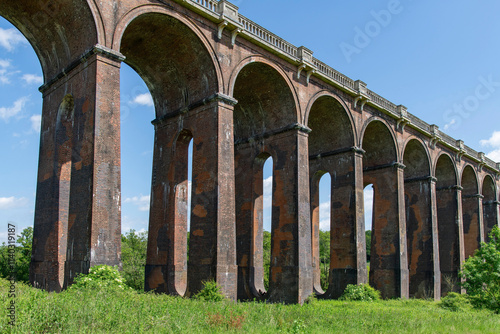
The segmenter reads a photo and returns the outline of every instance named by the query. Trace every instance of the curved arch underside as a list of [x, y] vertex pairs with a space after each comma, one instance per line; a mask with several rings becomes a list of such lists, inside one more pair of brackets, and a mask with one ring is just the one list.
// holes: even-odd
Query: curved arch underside
[[129, 24], [122, 38], [121, 51], [126, 57], [125, 62], [137, 71], [149, 87], [155, 103], [158, 118], [180, 110], [209, 97], [218, 91], [218, 80], [214, 65], [209, 53], [199, 39], [191, 29], [178, 20], [165, 14], [153, 13], [140, 15]]
[[316, 100], [312, 107], [309, 115], [308, 126], [312, 131], [309, 135], [309, 155], [317, 155], [328, 151], [332, 151], [338, 149], [349, 148], [354, 146], [354, 136], [350, 119], [342, 105], [338, 101], [331, 97], [327, 96], [323, 96]]
[[394, 140], [387, 126], [382, 121], [372, 121], [367, 127], [363, 136], [362, 147], [365, 152], [364, 157], [363, 165], [365, 168], [370, 167], [374, 167], [393, 163], [397, 161], [397, 153]]
[[417, 140], [414, 139], [409, 141], [405, 149], [403, 160], [403, 164], [405, 165], [405, 178], [412, 178], [430, 176], [430, 167], [428, 154], [422, 144]]
[[234, 129], [235, 139], [245, 139], [271, 131], [286, 127], [297, 122], [296, 107], [292, 93], [284, 78], [273, 68], [263, 63], [255, 62], [247, 65], [241, 70], [235, 82], [234, 93], [234, 97], [238, 102], [234, 109]]
[[46, 83], [71, 63], [75, 61], [99, 42], [95, 21], [87, 1], [64, 0], [42, 1], [20, 1], [0, 0], [0, 15], [10, 21], [26, 37], [33, 47], [41, 63]]

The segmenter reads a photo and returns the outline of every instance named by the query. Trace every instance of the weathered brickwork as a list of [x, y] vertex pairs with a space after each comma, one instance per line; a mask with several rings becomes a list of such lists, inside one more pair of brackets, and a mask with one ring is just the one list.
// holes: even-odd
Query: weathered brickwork
[[[404, 106], [397, 106], [368, 90], [364, 82], [351, 80], [313, 57], [310, 50], [292, 45], [238, 14], [238, 8], [226, 1], [74, 0], [0, 0], [0, 15], [12, 22], [31, 42], [39, 58], [44, 72], [42, 123], [31, 276], [34, 286], [57, 292], [71, 284], [75, 275], [97, 264], [120, 265], [120, 66], [123, 61], [135, 69], [149, 87], [156, 109], [151, 205], [145, 289], [176, 295], [192, 296], [201, 288], [204, 280], [215, 279], [229, 298], [247, 300], [268, 298], [272, 302], [301, 303], [313, 292], [325, 298], [338, 298], [347, 284], [368, 282], [366, 259], [363, 188], [372, 184], [374, 189], [373, 228], [369, 282], [387, 298], [434, 295], [436, 299], [453, 288], [448, 282], [456, 283], [460, 266], [499, 221], [499, 165], [408, 113]], [[319, 283], [319, 179], [328, 172], [331, 176], [331, 244], [329, 286], [324, 292]], [[263, 163], [272, 157], [273, 166], [270, 288], [264, 291], [262, 251]], [[192, 205], [188, 209], [188, 144], [193, 141], [193, 166]], [[186, 234], [190, 233], [189, 256]]]

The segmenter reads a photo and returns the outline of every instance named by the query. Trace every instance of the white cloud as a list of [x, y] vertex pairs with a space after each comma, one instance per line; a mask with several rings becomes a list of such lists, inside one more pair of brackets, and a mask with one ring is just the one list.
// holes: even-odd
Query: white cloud
[[7, 77], [11, 74], [7, 72], [7, 70], [11, 65], [10, 60], [2, 59], [0, 59], [0, 83], [5, 84], [9, 84], [10, 82], [9, 77]]
[[374, 192], [372, 186], [369, 186], [364, 189], [364, 202], [365, 224], [365, 229], [367, 230], [371, 230], [372, 228], [372, 222], [373, 200], [373, 196]]
[[149, 211], [150, 205], [150, 198], [149, 194], [148, 196], [140, 195], [142, 196], [135, 196], [130, 198], [126, 198], [123, 203], [130, 203], [138, 207], [139, 211]]
[[487, 157], [491, 159], [496, 162], [500, 162], [500, 149], [499, 149], [492, 151], [487, 154]]
[[491, 147], [495, 149], [486, 154], [489, 158], [495, 161], [500, 161], [500, 131], [495, 131], [488, 140], [481, 140], [480, 143], [482, 146]]
[[9, 52], [14, 50], [15, 46], [19, 45], [17, 44], [27, 43], [27, 41], [23, 35], [17, 30], [15, 28], [5, 29], [0, 28], [0, 46], [4, 47]]
[[456, 119], [452, 119], [449, 123], [445, 124], [443, 128], [444, 128], [445, 131], [449, 129], [450, 127], [456, 123]]
[[328, 231], [330, 230], [330, 226], [331, 218], [330, 220], [331, 215], [330, 204], [330, 200], [327, 201], [323, 203], [320, 203], [319, 211], [320, 225], [320, 230], [324, 231]]
[[495, 131], [489, 139], [485, 140], [481, 140], [480, 143], [483, 146], [488, 146], [496, 148], [500, 148], [500, 131]]
[[152, 97], [150, 93], [144, 93], [146, 94], [141, 94], [135, 97], [132, 101], [132, 103], [147, 106], [153, 106], [154, 104]]
[[24, 207], [28, 205], [28, 199], [24, 198], [25, 197], [18, 198], [11, 196], [13, 197], [0, 197], [0, 210], [6, 210], [15, 208]]
[[43, 78], [40, 76], [33, 74], [25, 74], [22, 76], [22, 80], [23, 80], [29, 85], [33, 84], [40, 85], [43, 83]]
[[264, 209], [268, 209], [272, 208], [272, 186], [273, 178], [274, 177], [270, 176], [268, 178], [264, 179], [263, 184], [263, 207]]
[[22, 97], [14, 102], [13, 106], [9, 107], [0, 107], [0, 119], [4, 119], [2, 120], [7, 121], [12, 117], [13, 117], [17, 115], [21, 112], [25, 105], [28, 100], [28, 97]]
[[32, 115], [30, 118], [31, 124], [31, 128], [34, 132], [39, 133], [40, 133], [41, 125], [41, 115]]

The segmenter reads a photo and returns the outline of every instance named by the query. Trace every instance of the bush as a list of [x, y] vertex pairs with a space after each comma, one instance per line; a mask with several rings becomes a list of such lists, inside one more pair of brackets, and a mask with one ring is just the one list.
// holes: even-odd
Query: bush
[[380, 292], [372, 287], [368, 284], [364, 284], [356, 285], [348, 284], [339, 300], [354, 301], [373, 301], [380, 300]]
[[473, 307], [472, 306], [467, 296], [454, 292], [450, 292], [446, 296], [442, 298], [438, 305], [443, 308], [446, 309], [457, 312], [458, 311], [465, 311], [469, 310]]
[[122, 258], [123, 270], [121, 273], [127, 285], [138, 291], [143, 291], [144, 289], [145, 266], [146, 262], [147, 238], [147, 232], [136, 232], [135, 230], [131, 230], [121, 237], [122, 247], [122, 252], [121, 256]]
[[222, 292], [220, 287], [215, 281], [211, 280], [209, 281], [204, 282], [204, 286], [202, 290], [197, 293], [194, 297], [196, 299], [203, 301], [219, 302], [225, 300], [226, 298], [224, 294]]
[[484, 307], [500, 313], [500, 229], [495, 226], [489, 236], [490, 240], [488, 243], [481, 243], [481, 247], [475, 252], [475, 254], [466, 260], [460, 275], [465, 281], [461, 284], [469, 296], [470, 300], [474, 306], [480, 308]]
[[[15, 251], [15, 279], [19, 282], [29, 283], [29, 270], [31, 259], [32, 248], [33, 232], [33, 227], [27, 227], [21, 231], [21, 234], [17, 236]], [[0, 247], [0, 277], [7, 278], [10, 276], [10, 272], [8, 247], [4, 242]]]
[[72, 284], [69, 289], [88, 288], [94, 289], [111, 288], [116, 288], [122, 290], [132, 289], [126, 285], [117, 268], [111, 266], [105, 265], [96, 265], [98, 266], [91, 267], [88, 274], [78, 274], [74, 281], [73, 286]]

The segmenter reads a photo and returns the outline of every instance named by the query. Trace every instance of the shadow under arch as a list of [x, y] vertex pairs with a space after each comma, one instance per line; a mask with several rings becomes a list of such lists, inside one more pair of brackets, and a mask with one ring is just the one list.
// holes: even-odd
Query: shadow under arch
[[[189, 21], [158, 6], [144, 6], [128, 15], [122, 22], [123, 34], [119, 34], [121, 27], [116, 32], [120, 39], [113, 42], [120, 47], [120, 51], [126, 58], [125, 62], [141, 76], [150, 90], [155, 106], [156, 118], [153, 122], [155, 133], [146, 279], [146, 289], [191, 297], [203, 288], [203, 281], [216, 280], [228, 297], [235, 300], [235, 287], [230, 282], [236, 279], [234, 213], [231, 209], [234, 205], [234, 189], [232, 185], [233, 161], [220, 162], [220, 157], [232, 155], [232, 146], [221, 138], [232, 121], [230, 110], [236, 101], [219, 93], [220, 80], [213, 54]], [[184, 268], [184, 241], [175, 237], [170, 238], [166, 231], [173, 231], [183, 220], [181, 212], [177, 210], [183, 199], [171, 197], [179, 192], [183, 186], [176, 187], [181, 181], [175, 179], [175, 175], [184, 175], [181, 170], [187, 170], [187, 162], [177, 167], [175, 173], [170, 169], [183, 159], [187, 146], [178, 140], [178, 135], [187, 131], [193, 142], [192, 186], [189, 260], [187, 264], [187, 283]], [[166, 211], [172, 217], [163, 217]]]
[[[350, 115], [343, 105], [333, 96], [326, 94], [316, 98], [308, 113], [308, 126], [311, 130], [308, 140], [309, 148], [310, 189], [312, 226], [312, 250], [314, 270], [314, 291], [323, 298], [339, 298], [348, 284], [366, 283], [367, 279], [364, 224], [364, 219], [361, 209], [363, 204], [362, 179], [362, 159], [361, 150], [355, 146], [355, 136]], [[320, 284], [319, 243], [319, 217], [315, 212], [319, 206], [319, 186], [320, 176], [328, 172], [331, 176], [330, 252], [329, 287], [324, 294]]]
[[406, 236], [406, 227], [404, 213], [404, 165], [399, 162], [397, 146], [392, 132], [385, 122], [375, 118], [367, 122], [362, 136], [362, 148], [365, 152], [363, 158], [363, 182], [365, 186], [371, 184], [373, 185], [373, 212], [370, 273], [370, 284], [381, 292], [383, 298], [408, 297], [408, 274]]
[[[180, 113], [184, 113], [196, 107], [204, 101], [215, 98], [214, 94], [219, 93], [219, 77], [212, 57], [206, 46], [193, 29], [180, 19], [162, 12], [144, 12], [133, 19], [126, 27], [120, 41], [120, 52], [126, 56], [125, 62], [135, 70], [145, 81], [152, 95], [155, 105], [157, 119], [173, 117]], [[162, 31], [161, 35], [157, 31]]]
[[432, 297], [439, 299], [441, 286], [439, 268], [439, 258], [437, 250], [437, 222], [435, 218], [435, 209], [436, 205], [435, 198], [435, 179], [431, 175], [430, 158], [426, 148], [420, 140], [412, 138], [406, 143], [403, 155], [404, 172], [405, 182], [404, 186], [405, 196], [406, 226], [409, 274], [409, 297], [426, 298]]
[[465, 259], [473, 255], [474, 251], [479, 248], [481, 241], [484, 241], [483, 237], [484, 235], [483, 227], [481, 226], [482, 218], [482, 195], [479, 194], [478, 178], [475, 170], [471, 165], [467, 164], [463, 170], [461, 179], [462, 193], [463, 230], [464, 236], [464, 241]]
[[[255, 249], [251, 248], [252, 232], [253, 173], [248, 173], [248, 168], [255, 165], [253, 159], [264, 153], [271, 154], [274, 163], [272, 224], [271, 231], [271, 262], [268, 298], [274, 302], [296, 303], [301, 302], [310, 294], [312, 286], [311, 257], [306, 251], [310, 246], [309, 205], [307, 161], [307, 129], [298, 123], [296, 96], [287, 79], [275, 66], [267, 61], [254, 61], [252, 57], [242, 62], [234, 72], [232, 95], [238, 102], [235, 106], [233, 114], [235, 149], [235, 166], [236, 208], [237, 216], [242, 218], [237, 220], [237, 261], [240, 273], [248, 272], [248, 260], [254, 257]], [[238, 299], [251, 299], [255, 298], [246, 287], [250, 277], [239, 275], [238, 280]], [[288, 286], [284, 286], [283, 281], [289, 281]], [[304, 271], [299, 275], [299, 268]]]
[[[19, 0], [19, 1], [0, 0], [0, 15], [12, 23], [28, 40], [33, 47], [40, 61], [46, 83], [50, 81], [66, 67], [76, 61], [100, 42], [100, 37], [95, 19], [99, 14], [94, 12], [96, 8], [94, 5], [89, 5], [88, 1], [70, 1], [56, 0], [48, 2], [42, 1]], [[76, 16], [79, 20], [73, 20]]]
[[435, 165], [436, 189], [437, 214], [438, 226], [439, 259], [441, 275], [441, 295], [444, 296], [450, 292], [460, 292], [459, 284], [460, 280], [458, 274], [463, 262], [463, 239], [462, 218], [459, 213], [459, 206], [461, 199], [461, 193], [458, 181], [456, 166], [452, 158], [447, 154], [443, 153], [438, 158]]
[[491, 175], [486, 175], [483, 180], [482, 185], [483, 205], [483, 213], [484, 235], [484, 239], [487, 243], [489, 240], [489, 235], [493, 228], [499, 225], [499, 208], [498, 200], [496, 196], [497, 191], [494, 180]]

